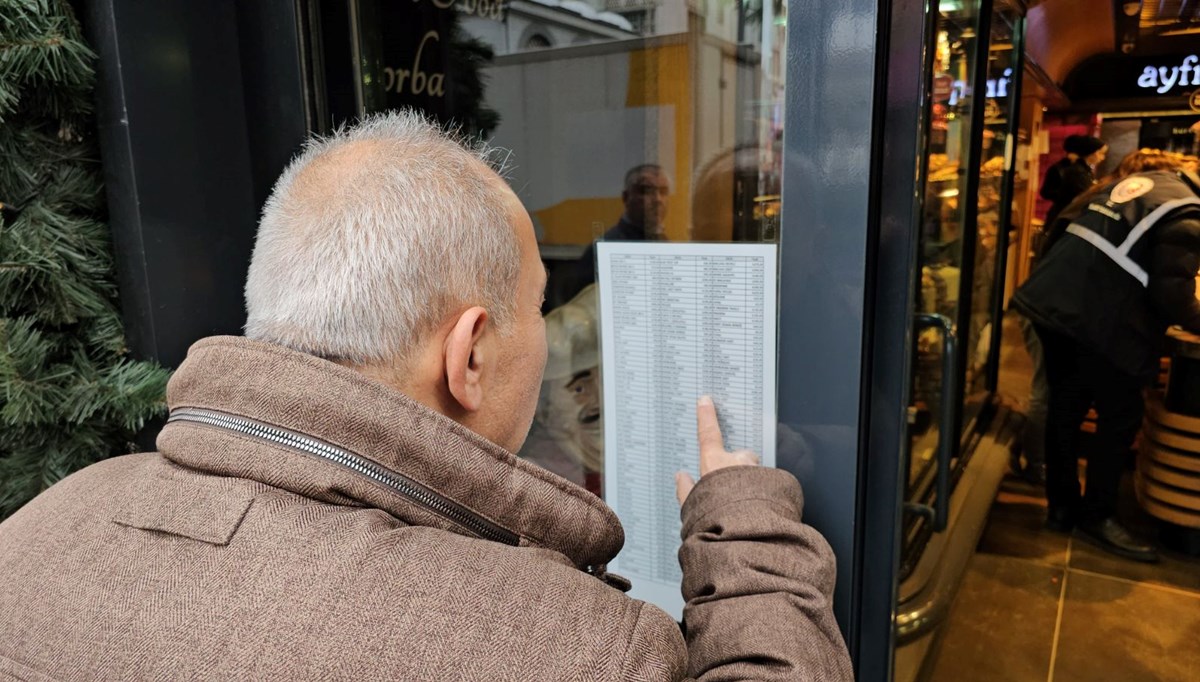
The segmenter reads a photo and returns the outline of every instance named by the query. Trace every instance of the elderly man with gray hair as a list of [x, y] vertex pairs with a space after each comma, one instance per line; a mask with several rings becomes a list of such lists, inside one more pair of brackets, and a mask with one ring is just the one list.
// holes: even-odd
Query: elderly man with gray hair
[[756, 466], [751, 454], [725, 452], [711, 400], [698, 401], [702, 479], [676, 478], [682, 508], [686, 638], [664, 611], [625, 596], [626, 582], [604, 569], [624, 543], [620, 522], [599, 498], [511, 454], [521, 446], [533, 416], [547, 349], [540, 309], [545, 278], [529, 216], [483, 154], [453, 141], [416, 114], [381, 115], [309, 145], [282, 175], [264, 211], [246, 289], [247, 337], [216, 337], [197, 342], [168, 386], [169, 420], [158, 439], [159, 452], [118, 457], [90, 467], [55, 485], [0, 526], [0, 679], [175, 679], [634, 680], [849, 679], [849, 659], [830, 610], [834, 568], [830, 549], [818, 533], [801, 522], [801, 489], [788, 473]]

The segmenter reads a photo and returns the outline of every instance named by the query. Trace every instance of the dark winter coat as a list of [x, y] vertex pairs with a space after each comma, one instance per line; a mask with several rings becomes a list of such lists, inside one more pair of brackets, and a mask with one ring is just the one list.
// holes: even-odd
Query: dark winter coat
[[849, 660], [830, 607], [835, 565], [829, 545], [801, 518], [802, 499], [798, 482], [787, 472], [757, 467], [725, 468], [700, 480], [682, 508], [686, 644], [677, 624], [662, 610], [624, 595], [602, 568], [621, 548], [624, 533], [614, 513], [596, 496], [503, 450], [460, 425], [347, 368], [281, 347], [222, 336], [197, 343], [169, 385], [170, 420], [157, 441], [161, 452], [110, 459], [67, 477], [0, 525], [0, 680], [146, 680], [150, 679], [399, 680], [849, 680]]
[[[590, 284], [596, 282], [595, 242], [591, 242], [586, 248], [578, 260], [560, 271], [559, 280], [555, 285], [554, 307], [567, 303]], [[610, 227], [597, 241], [646, 241], [645, 228], [630, 223], [623, 215], [616, 224]]]
[[1173, 323], [1200, 334], [1200, 302], [1196, 298], [1196, 276], [1200, 266], [1200, 186], [1197, 179], [1163, 171], [1132, 175], [1095, 193], [1015, 295], [1013, 304], [1033, 322], [1068, 336], [1106, 358], [1122, 371], [1149, 380], [1157, 374], [1166, 328]]

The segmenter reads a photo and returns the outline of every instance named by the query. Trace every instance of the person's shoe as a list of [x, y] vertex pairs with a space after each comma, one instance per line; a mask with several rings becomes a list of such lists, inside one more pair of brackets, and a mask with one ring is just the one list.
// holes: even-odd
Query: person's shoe
[[1048, 507], [1047, 518], [1045, 524], [1045, 528], [1052, 531], [1062, 533], [1070, 533], [1075, 526], [1075, 515], [1074, 510], [1066, 507], [1052, 507]]
[[1137, 561], [1151, 563], [1159, 562], [1159, 556], [1154, 547], [1138, 540], [1122, 525], [1113, 516], [1100, 521], [1077, 525], [1077, 530], [1080, 537], [1113, 554]]

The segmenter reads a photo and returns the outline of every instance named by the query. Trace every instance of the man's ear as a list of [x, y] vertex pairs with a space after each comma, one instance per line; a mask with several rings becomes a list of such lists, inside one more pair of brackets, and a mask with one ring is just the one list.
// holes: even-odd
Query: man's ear
[[489, 319], [487, 311], [477, 306], [468, 309], [459, 316], [446, 339], [444, 352], [447, 387], [454, 400], [467, 412], [473, 412], [479, 409], [483, 400], [482, 376], [485, 366], [492, 360], [487, 355], [481, 341]]

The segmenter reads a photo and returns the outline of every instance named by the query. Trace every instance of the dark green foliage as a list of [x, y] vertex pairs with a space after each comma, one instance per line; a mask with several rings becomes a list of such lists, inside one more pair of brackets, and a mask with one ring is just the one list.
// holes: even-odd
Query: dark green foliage
[[83, 41], [78, 22], [66, 0], [0, 0], [0, 201], [7, 205], [0, 223], [0, 520], [65, 475], [106, 457], [131, 451], [131, 438], [148, 419], [163, 412], [166, 369], [128, 358], [118, 312], [109, 231], [103, 221], [105, 209], [92, 112], [95, 55]]
[[500, 123], [500, 113], [485, 104], [484, 97], [486, 84], [483, 69], [491, 64], [494, 54], [490, 46], [469, 34], [459, 26], [458, 15], [455, 11], [450, 28], [452, 43], [448, 72], [454, 76], [450, 79], [450, 100], [455, 103], [453, 119], [461, 128], [460, 132], [469, 139], [486, 139]]

